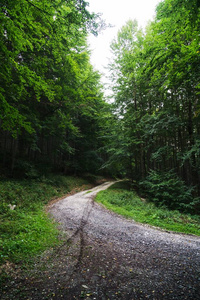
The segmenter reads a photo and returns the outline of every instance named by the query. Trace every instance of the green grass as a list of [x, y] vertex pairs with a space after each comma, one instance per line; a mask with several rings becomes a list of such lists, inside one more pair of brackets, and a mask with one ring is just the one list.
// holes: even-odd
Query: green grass
[[[59, 244], [58, 233], [56, 226], [45, 212], [44, 207], [50, 200], [64, 195], [73, 189], [78, 191], [81, 186], [88, 184], [88, 181], [80, 178], [50, 175], [48, 178], [44, 177], [37, 180], [0, 180], [0, 264], [4, 263], [5, 261], [18, 262], [29, 259], [31, 257], [42, 252], [47, 248]], [[14, 210], [10, 209], [9, 204], [16, 205]]]
[[200, 235], [200, 217], [188, 214], [183, 214], [178, 211], [174, 211], [163, 208], [159, 208], [155, 206], [155, 204], [146, 201], [142, 201], [135, 191], [130, 191], [130, 188], [128, 182], [120, 182], [113, 185], [108, 189], [97, 194], [96, 201], [101, 203], [109, 209], [116, 213], [135, 220], [137, 222], [149, 224], [164, 229], [172, 231], [185, 233], [189, 234]]

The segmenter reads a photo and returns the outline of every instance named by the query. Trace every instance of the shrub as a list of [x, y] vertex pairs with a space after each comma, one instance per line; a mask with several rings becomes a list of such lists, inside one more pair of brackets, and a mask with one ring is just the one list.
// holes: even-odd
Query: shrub
[[193, 187], [189, 187], [185, 185], [185, 184], [174, 172], [170, 171], [165, 173], [158, 172], [152, 170], [149, 175], [144, 181], [140, 182], [140, 187], [145, 193], [148, 196], [149, 200], [155, 202], [159, 206], [165, 206], [171, 209], [177, 209], [183, 211], [194, 212], [196, 204], [200, 203], [200, 199], [194, 199], [192, 195]]

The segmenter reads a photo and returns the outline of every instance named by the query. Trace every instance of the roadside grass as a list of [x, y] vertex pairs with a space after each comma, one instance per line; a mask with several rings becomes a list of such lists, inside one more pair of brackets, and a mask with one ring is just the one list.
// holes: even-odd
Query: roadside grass
[[122, 215], [128, 218], [133, 219], [137, 222], [143, 223], [162, 228], [163, 229], [178, 232], [189, 234], [200, 235], [200, 216], [180, 213], [179, 211], [173, 210], [169, 210], [164, 207], [156, 207], [154, 203], [151, 203], [146, 200], [140, 198], [135, 191], [130, 190], [130, 183], [126, 182], [119, 182], [113, 185], [106, 190], [99, 192], [96, 197], [96, 201], [103, 204], [104, 206], [118, 214]]
[[88, 187], [89, 181], [84, 179], [75, 177], [69, 177], [58, 175], [50, 175], [47, 177], [43, 177], [37, 180], [16, 180], [0, 179], [0, 265], [7, 261], [17, 263], [29, 259], [33, 256], [39, 254], [49, 247], [52, 247], [59, 244], [59, 233], [56, 225], [48, 216], [45, 212], [44, 206], [51, 200], [63, 196], [72, 190], [77, 191]]

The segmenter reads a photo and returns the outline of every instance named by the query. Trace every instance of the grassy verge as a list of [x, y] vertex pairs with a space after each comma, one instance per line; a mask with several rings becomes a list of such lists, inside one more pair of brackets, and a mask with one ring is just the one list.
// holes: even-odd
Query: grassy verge
[[199, 235], [200, 237], [200, 217], [187, 214], [183, 214], [179, 212], [157, 207], [153, 203], [149, 203], [146, 201], [142, 201], [138, 195], [134, 191], [130, 191], [130, 188], [128, 182], [120, 182], [113, 185], [108, 189], [97, 194], [96, 201], [101, 203], [109, 209], [128, 218], [134, 219], [135, 221], [148, 224], [159, 227], [163, 229], [179, 232], [190, 234]]
[[[51, 247], [59, 243], [58, 234], [56, 227], [52, 220], [50, 220], [44, 211], [44, 207], [51, 199], [63, 196], [64, 195], [72, 190], [77, 191], [82, 187], [82, 190], [88, 186], [88, 180], [86, 180], [79, 178], [52, 175], [47, 178], [44, 177], [39, 180], [0, 180], [0, 265], [8, 261], [16, 263], [30, 258], [30, 257], [40, 253], [48, 247]], [[11, 204], [14, 207], [10, 207]]]

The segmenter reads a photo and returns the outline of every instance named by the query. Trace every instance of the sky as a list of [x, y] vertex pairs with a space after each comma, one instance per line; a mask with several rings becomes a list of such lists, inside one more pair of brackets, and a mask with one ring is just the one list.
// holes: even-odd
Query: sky
[[139, 27], [145, 28], [149, 20], [152, 20], [155, 15], [155, 9], [160, 0], [96, 0], [88, 0], [89, 5], [88, 8], [90, 12], [102, 13], [102, 18], [107, 22], [105, 23], [110, 24], [115, 27], [108, 28], [101, 33], [96, 37], [90, 35], [88, 39], [91, 52], [91, 62], [95, 69], [101, 72], [106, 76], [102, 76], [102, 82], [107, 84], [108, 80], [106, 78], [107, 72], [105, 68], [108, 64], [111, 56], [110, 49], [110, 45], [112, 41], [116, 36], [118, 31], [128, 20], [132, 20], [137, 19]]

